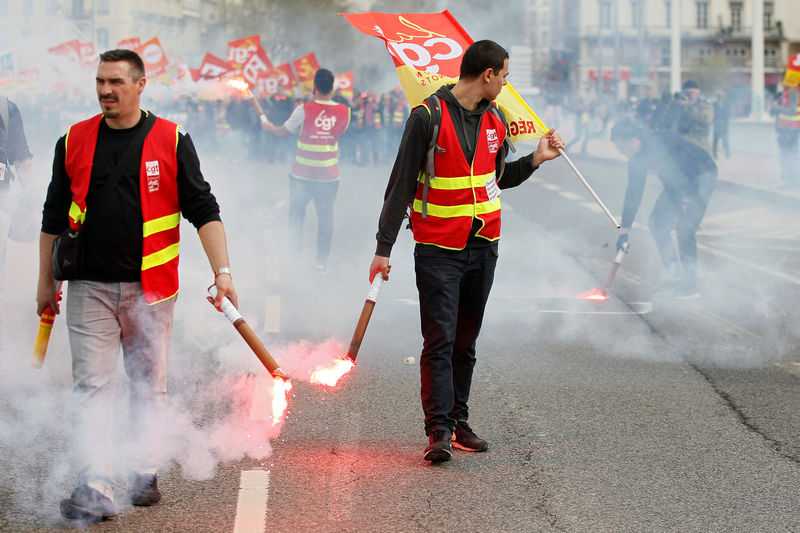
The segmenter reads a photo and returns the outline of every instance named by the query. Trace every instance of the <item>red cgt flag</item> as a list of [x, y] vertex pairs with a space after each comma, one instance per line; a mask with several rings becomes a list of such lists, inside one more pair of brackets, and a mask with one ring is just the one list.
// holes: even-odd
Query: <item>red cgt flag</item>
[[795, 87], [800, 85], [800, 53], [789, 58], [782, 84], [786, 86]]
[[316, 72], [320, 67], [314, 53], [312, 52], [294, 61], [293, 64], [294, 69], [297, 75], [297, 80], [301, 82], [313, 81]]
[[258, 79], [273, 70], [273, 66], [265, 51], [259, 45], [257, 49], [244, 64], [241, 70], [242, 77], [248, 82], [251, 88], [256, 86]]
[[206, 53], [199, 69], [198, 79], [211, 79], [219, 77], [229, 73], [233, 73], [235, 70], [229, 63], [214, 55], [209, 53]]
[[[420, 13], [392, 14], [371, 12], [358, 14], [341, 14], [344, 18], [360, 31], [383, 40], [395, 64], [399, 78], [411, 106], [417, 106], [428, 96], [432, 94], [442, 85], [456, 82], [460, 72], [461, 57], [473, 40], [449, 12], [446, 10], [440, 13]], [[505, 113], [508, 122], [510, 138], [513, 142], [538, 139], [549, 130], [513, 88], [511, 84], [507, 84], [495, 101]]]
[[168, 62], [167, 56], [158, 38], [158, 36], [144, 43], [133, 51], [140, 55], [145, 65], [145, 72], [147, 77], [154, 78], [161, 76], [167, 72]]
[[133, 38], [130, 38], [119, 41], [116, 46], [119, 49], [135, 50], [141, 46], [141, 40], [138, 36]]
[[251, 56], [261, 49], [260, 40], [260, 35], [255, 34], [251, 36], [229, 42], [227, 50], [226, 60], [236, 71], [240, 71]]
[[347, 98], [351, 98], [353, 96], [354, 88], [354, 75], [353, 71], [350, 71], [334, 77], [334, 90], [338, 90], [341, 95]]

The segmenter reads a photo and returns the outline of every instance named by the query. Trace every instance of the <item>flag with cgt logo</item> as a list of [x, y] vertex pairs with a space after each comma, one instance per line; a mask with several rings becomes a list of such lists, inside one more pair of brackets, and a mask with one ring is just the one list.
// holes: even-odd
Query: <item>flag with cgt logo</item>
[[[361, 32], [383, 39], [395, 63], [399, 78], [411, 106], [416, 106], [443, 85], [457, 82], [460, 70], [461, 57], [473, 40], [449, 12], [446, 10], [440, 13], [423, 13], [391, 14], [381, 13], [341, 14], [346, 19]], [[511, 142], [539, 139], [548, 129], [510, 84], [506, 84], [495, 102], [502, 108], [508, 123]]]

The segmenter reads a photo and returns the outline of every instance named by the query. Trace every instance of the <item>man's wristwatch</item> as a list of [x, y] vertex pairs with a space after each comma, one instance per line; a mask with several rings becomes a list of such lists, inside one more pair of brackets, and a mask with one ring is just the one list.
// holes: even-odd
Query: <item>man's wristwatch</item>
[[231, 269], [228, 267], [221, 267], [215, 270], [214, 269], [214, 274], [215, 280], [219, 275], [223, 274], [226, 274], [231, 275]]

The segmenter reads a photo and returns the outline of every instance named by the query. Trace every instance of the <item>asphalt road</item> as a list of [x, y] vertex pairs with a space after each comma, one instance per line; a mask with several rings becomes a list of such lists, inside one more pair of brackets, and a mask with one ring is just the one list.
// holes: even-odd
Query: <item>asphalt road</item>
[[[93, 531], [553, 531], [566, 532], [669, 531], [797, 531], [800, 446], [797, 413], [800, 360], [793, 306], [800, 284], [800, 213], [728, 191], [716, 193], [700, 232], [700, 300], [653, 300], [649, 291], [663, 273], [644, 224], [659, 187], [652, 179], [626, 256], [612, 287], [612, 298], [600, 304], [578, 300], [576, 295], [605, 282], [613, 257], [616, 232], [563, 162], [544, 165], [533, 181], [503, 194], [504, 232], [496, 281], [481, 337], [470, 406], [472, 427], [491, 444], [487, 454], [456, 452], [452, 461], [433, 467], [421, 459], [425, 440], [419, 398], [418, 366], [404, 360], [418, 355], [421, 344], [409, 231], [403, 231], [393, 254], [391, 278], [382, 289], [355, 368], [336, 389], [295, 381], [286, 422], [276, 439], [251, 431], [244, 445], [235, 425], [217, 425], [229, 415], [242, 376], [264, 373], [234, 330], [202, 298], [211, 278], [191, 226], [183, 229], [180, 296], [170, 366], [171, 394], [183, 407], [172, 425], [185, 440], [160, 482], [165, 501], [149, 509], [124, 507], [121, 517], [91, 527]], [[321, 346], [346, 347], [368, 288], [367, 274], [388, 165], [375, 168], [344, 166], [336, 214], [337, 225], [328, 275], [313, 273], [313, 215], [308, 215], [305, 262], [290, 264], [285, 239], [287, 165], [209, 160], [204, 168], [222, 205], [241, 310], [282, 365]], [[17, 303], [25, 313], [9, 313], [8, 327], [20, 336], [13, 346], [20, 356], [5, 359], [2, 366], [0, 525], [2, 531], [64, 531], [56, 504], [71, 490], [75, 474], [69, 466], [69, 359], [64, 324], [57, 321], [44, 370], [27, 369], [27, 355], [36, 323], [30, 310], [35, 277], [35, 244], [11, 246], [6, 309]], [[619, 163], [574, 158], [615, 214], [620, 210], [625, 175]], [[125, 433], [124, 376], [120, 370], [120, 436]], [[119, 476], [119, 501], [125, 507], [124, 470]]]

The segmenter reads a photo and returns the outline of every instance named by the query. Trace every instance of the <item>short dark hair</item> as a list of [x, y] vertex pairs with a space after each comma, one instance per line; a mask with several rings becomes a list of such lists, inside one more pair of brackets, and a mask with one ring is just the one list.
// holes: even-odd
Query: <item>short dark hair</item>
[[327, 94], [332, 92], [334, 83], [334, 75], [330, 70], [321, 68], [316, 71], [314, 79], [314, 86], [320, 94]]
[[495, 42], [490, 40], [481, 40], [473, 43], [469, 46], [463, 55], [460, 70], [460, 78], [467, 80], [479, 77], [487, 68], [491, 68], [496, 75], [503, 68], [505, 60], [509, 57], [508, 52], [501, 46]]
[[125, 61], [129, 63], [130, 67], [130, 74], [134, 81], [137, 81], [145, 76], [145, 67], [142, 59], [137, 53], [131, 50], [123, 49], [113, 49], [100, 54], [100, 58], [101, 62], [112, 62]]
[[615, 124], [610, 133], [610, 139], [614, 142], [620, 142], [624, 143], [633, 138], [641, 140], [645, 137], [645, 130], [629, 119], [625, 119]]

